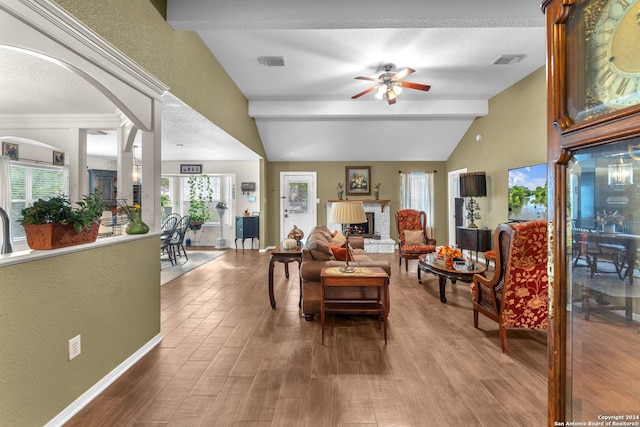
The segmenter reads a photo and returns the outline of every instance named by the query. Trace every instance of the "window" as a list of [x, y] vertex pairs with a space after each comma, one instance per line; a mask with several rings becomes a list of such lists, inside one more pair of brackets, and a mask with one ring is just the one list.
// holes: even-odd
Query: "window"
[[426, 227], [434, 227], [434, 194], [433, 173], [419, 172], [411, 172], [409, 173], [402, 173], [401, 180], [401, 209], [414, 209], [420, 211], [425, 211], [426, 215]]
[[10, 167], [12, 200], [11, 210], [12, 226], [12, 236], [14, 240], [25, 238], [24, 228], [17, 221], [22, 217], [21, 210], [40, 198], [45, 199], [64, 192], [63, 169], [60, 167], [46, 167], [38, 165], [31, 165], [12, 163]]
[[[220, 223], [220, 218], [215, 207], [219, 201], [225, 201], [229, 207], [231, 198], [231, 175], [199, 175], [198, 176], [180, 177], [180, 210], [182, 215], [188, 215], [190, 204], [190, 194], [193, 193], [195, 199], [203, 199], [209, 218], [206, 222], [211, 223]], [[231, 208], [225, 211], [229, 218], [224, 218], [224, 223], [230, 224]]]

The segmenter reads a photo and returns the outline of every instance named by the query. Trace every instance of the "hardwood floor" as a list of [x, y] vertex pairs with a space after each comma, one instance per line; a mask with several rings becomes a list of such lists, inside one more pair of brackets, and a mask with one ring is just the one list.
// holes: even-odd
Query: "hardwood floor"
[[474, 329], [468, 283], [447, 284], [447, 304], [439, 303], [437, 277], [423, 273], [423, 285], [417, 284], [414, 259], [407, 274], [398, 264], [397, 255], [372, 255], [376, 259], [390, 259], [392, 268], [387, 346], [375, 318], [359, 316], [328, 316], [324, 347], [320, 343], [320, 316], [310, 323], [301, 318], [298, 306], [298, 271], [292, 263], [290, 279], [285, 279], [283, 266], [277, 263], [275, 275], [276, 310], [270, 307], [267, 289], [269, 254], [253, 250], [239, 251], [229, 250], [226, 254], [162, 286], [162, 333], [165, 340], [66, 424], [70, 426], [488, 426], [544, 426], [547, 420], [546, 331], [508, 331], [510, 356], [501, 353], [497, 323], [480, 316], [480, 329]]

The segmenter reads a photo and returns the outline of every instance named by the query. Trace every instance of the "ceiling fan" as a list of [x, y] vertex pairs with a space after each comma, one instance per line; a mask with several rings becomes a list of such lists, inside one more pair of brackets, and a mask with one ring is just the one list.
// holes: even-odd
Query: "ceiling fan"
[[360, 76], [354, 79], [378, 82], [375, 86], [353, 96], [352, 99], [356, 99], [377, 89], [378, 90], [377, 97], [386, 99], [388, 105], [395, 104], [397, 95], [402, 91], [402, 88], [408, 88], [425, 91], [429, 90], [431, 86], [416, 83], [400, 81], [416, 71], [408, 67], [396, 73], [392, 72], [393, 64], [387, 64], [383, 66], [385, 72], [381, 74], [377, 78]]

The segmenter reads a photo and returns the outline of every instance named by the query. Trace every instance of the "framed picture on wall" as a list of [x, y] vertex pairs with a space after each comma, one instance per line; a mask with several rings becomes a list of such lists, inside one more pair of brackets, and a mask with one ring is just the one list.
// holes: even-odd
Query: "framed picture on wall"
[[65, 163], [65, 153], [63, 152], [54, 151], [53, 154], [53, 165], [58, 166], [63, 166]]
[[202, 165], [200, 164], [181, 164], [180, 167], [180, 173], [183, 174], [202, 174]]
[[346, 194], [347, 196], [352, 195], [371, 195], [371, 188], [370, 184], [371, 178], [371, 166], [346, 166], [345, 170]]
[[9, 142], [2, 142], [2, 155], [7, 156], [12, 160], [19, 160], [19, 145], [15, 143]]

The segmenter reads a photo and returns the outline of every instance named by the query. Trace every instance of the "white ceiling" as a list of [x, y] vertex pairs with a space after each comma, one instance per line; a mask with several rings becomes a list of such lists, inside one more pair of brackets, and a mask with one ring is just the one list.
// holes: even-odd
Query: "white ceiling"
[[[475, 118], [487, 114], [489, 99], [545, 64], [544, 17], [540, 9], [540, 0], [460, 0], [434, 1], [328, 0], [302, 3], [294, 0], [168, 0], [167, 19], [175, 29], [196, 31], [250, 102], [249, 113], [256, 121], [269, 161], [342, 160], [446, 160]], [[405, 88], [395, 105], [388, 106], [371, 93], [353, 101], [350, 97], [370, 87], [370, 82], [353, 79], [357, 76], [378, 76], [384, 63], [394, 63], [397, 70], [410, 67], [417, 71], [404, 80], [431, 85], [429, 93]], [[258, 63], [259, 56], [285, 56], [286, 67], [266, 67]], [[524, 54], [525, 59], [515, 65], [492, 65], [493, 61], [505, 54]]]
[[[59, 123], [62, 127], [66, 122], [81, 123], [83, 117], [89, 122], [104, 120], [119, 123], [120, 112], [115, 105], [84, 79], [55, 63], [5, 46], [0, 47], [0, 122], [5, 123], [19, 122], [26, 126], [36, 122]], [[162, 111], [161, 148], [163, 160], [187, 161], [194, 160], [256, 160], [259, 156], [170, 93], [164, 93], [162, 101]], [[117, 160], [117, 134], [114, 129], [99, 128], [100, 132], [91, 131], [88, 135], [88, 154]], [[35, 142], [25, 140], [21, 143], [39, 145]], [[140, 146], [140, 132], [136, 138]], [[141, 153], [136, 151], [138, 158]]]
[[[488, 100], [545, 64], [544, 18], [539, 6], [541, 0], [461, 0], [433, 1], [327, 0], [305, 3], [289, 0], [168, 0], [168, 20], [174, 28], [196, 31], [249, 101], [249, 113], [255, 120], [269, 161], [307, 161], [446, 160], [475, 119], [488, 113]], [[69, 71], [42, 59], [0, 46], [0, 120], [16, 115], [75, 115], [92, 114], [117, 116], [120, 111], [95, 89]], [[239, 160], [258, 159], [257, 155], [171, 94], [163, 97], [162, 128], [162, 160]], [[417, 71], [404, 80], [433, 86], [429, 92], [405, 89], [393, 107], [375, 98], [373, 92], [354, 101], [350, 97], [370, 87], [370, 82], [353, 79], [357, 76], [378, 76], [384, 63], [394, 63], [398, 69], [410, 67]], [[90, 154], [115, 156], [115, 132], [107, 132], [106, 136], [90, 136]], [[257, 62], [258, 56], [285, 56], [286, 68], [265, 67]], [[490, 65], [502, 54], [524, 54], [526, 59], [514, 65]]]

